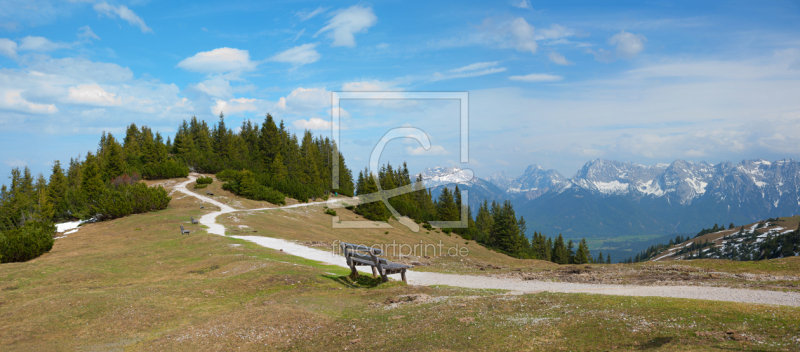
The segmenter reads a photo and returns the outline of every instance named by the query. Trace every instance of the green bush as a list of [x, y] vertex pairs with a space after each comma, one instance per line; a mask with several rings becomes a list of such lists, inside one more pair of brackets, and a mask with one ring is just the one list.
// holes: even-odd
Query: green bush
[[189, 168], [183, 163], [170, 159], [165, 161], [157, 163], [153, 162], [145, 164], [142, 170], [142, 177], [149, 180], [187, 177], [189, 173]]
[[194, 186], [195, 189], [203, 189], [207, 187], [209, 185], [207, 184], [202, 184], [196, 183]]
[[221, 171], [216, 174], [217, 179], [224, 182], [233, 181], [235, 180], [238, 181], [239, 175], [239, 171], [232, 170], [228, 169]]
[[285, 195], [278, 191], [262, 184], [257, 181], [255, 174], [248, 170], [237, 171], [229, 170], [225, 170], [217, 174], [218, 179], [226, 181], [222, 186], [223, 189], [252, 200], [262, 200], [274, 204], [285, 204]]
[[211, 177], [200, 177], [196, 179], [196, 183], [199, 185], [207, 185], [212, 183], [213, 182], [213, 178]]
[[136, 183], [131, 185], [122, 185], [118, 187], [105, 189], [102, 197], [96, 205], [94, 210], [103, 220], [114, 219], [132, 214], [143, 213], [165, 209], [168, 205], [171, 199], [162, 187], [148, 187], [143, 183]]
[[329, 215], [336, 216], [337, 216], [337, 212], [335, 210], [331, 209], [326, 209], [324, 213]]
[[53, 235], [56, 230], [55, 225], [51, 222], [27, 222], [24, 226], [0, 233], [0, 260], [4, 263], [26, 261], [37, 257], [51, 249], [54, 243]]

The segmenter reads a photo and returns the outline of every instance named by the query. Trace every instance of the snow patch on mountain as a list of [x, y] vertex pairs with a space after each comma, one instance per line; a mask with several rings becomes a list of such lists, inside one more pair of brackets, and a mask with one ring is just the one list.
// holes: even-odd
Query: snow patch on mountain
[[477, 180], [471, 170], [465, 169], [461, 169], [457, 167], [447, 167], [437, 166], [435, 167], [427, 169], [417, 175], [422, 176], [425, 187], [436, 187], [441, 185], [454, 184], [473, 184]]

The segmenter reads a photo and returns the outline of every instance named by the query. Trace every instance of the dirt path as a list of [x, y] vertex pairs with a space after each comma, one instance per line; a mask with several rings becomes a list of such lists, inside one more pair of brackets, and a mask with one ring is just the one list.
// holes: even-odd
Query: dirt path
[[[800, 306], [800, 293], [741, 289], [718, 287], [676, 286], [647, 286], [605, 285], [555, 282], [463, 275], [410, 271], [408, 275], [408, 283], [414, 285], [444, 285], [458, 287], [484, 289], [506, 289], [518, 294], [541, 291], [572, 293], [587, 293], [632, 296], [649, 296], [712, 300], [792, 306]], [[246, 240], [268, 248], [279, 249], [289, 254], [337, 266], [346, 267], [343, 259], [332, 252], [311, 248], [281, 239], [259, 236], [229, 236], [231, 237]], [[325, 204], [326, 202], [306, 203], [274, 208], [244, 209], [236, 209], [215, 200], [190, 191], [185, 187], [196, 178], [190, 175], [190, 180], [177, 185], [175, 190], [196, 197], [201, 200], [219, 207], [220, 211], [210, 213], [201, 217], [199, 222], [208, 227], [207, 232], [225, 236], [225, 226], [216, 223], [216, 219], [219, 215], [236, 212], [283, 209]]]

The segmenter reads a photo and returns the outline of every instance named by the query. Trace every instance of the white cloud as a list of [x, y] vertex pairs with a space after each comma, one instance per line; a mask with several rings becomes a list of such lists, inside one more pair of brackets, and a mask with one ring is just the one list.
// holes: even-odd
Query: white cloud
[[533, 10], [531, 4], [529, 0], [518, 0], [520, 1], [516, 1], [512, 2], [512, 6], [523, 9]]
[[548, 54], [548, 59], [552, 62], [558, 65], [569, 65], [573, 64], [573, 63], [565, 58], [562, 54], [555, 52], [551, 52], [549, 53]]
[[438, 72], [434, 73], [431, 79], [433, 81], [445, 80], [446, 79], [475, 77], [507, 71], [505, 67], [496, 67], [500, 62], [483, 62], [472, 64], [451, 70], [443, 74]]
[[222, 73], [248, 71], [254, 69], [258, 65], [250, 60], [249, 51], [232, 48], [224, 47], [205, 52], [200, 52], [179, 62], [177, 67], [196, 72], [205, 73]]
[[59, 49], [70, 48], [72, 44], [64, 43], [55, 43], [50, 41], [46, 38], [42, 37], [27, 36], [22, 39], [18, 48], [19, 51], [31, 51], [44, 52], [57, 50]]
[[[180, 90], [176, 85], [134, 78], [131, 70], [115, 64], [89, 61], [81, 58], [52, 59], [43, 54], [27, 57], [16, 70], [8, 68], [0, 70], [0, 128], [13, 131], [32, 130], [48, 133], [82, 133], [98, 126], [115, 127], [114, 123], [127, 123], [135, 121], [153, 126], [162, 126], [166, 123], [170, 125], [196, 112], [193, 103], [180, 95]], [[104, 111], [95, 108], [104, 107]], [[38, 115], [35, 119], [30, 115]]]
[[234, 93], [229, 81], [220, 75], [214, 75], [197, 84], [191, 85], [191, 87], [207, 94], [211, 97], [219, 99], [231, 99]]
[[367, 81], [350, 82], [342, 84], [342, 91], [361, 91], [370, 92], [385, 91], [390, 89], [393, 87], [393, 83], [376, 80], [369, 80]]
[[510, 76], [509, 78], [510, 80], [528, 82], [550, 82], [559, 81], [563, 79], [562, 77], [557, 75], [543, 74], [527, 74], [529, 75], [517, 76]]
[[485, 19], [480, 28], [481, 32], [476, 39], [479, 42], [498, 46], [501, 48], [513, 48], [521, 52], [526, 52], [535, 53], [538, 47], [534, 34], [534, 27], [527, 22], [524, 18], [519, 17], [509, 21], [507, 20], [499, 21], [489, 18]]
[[345, 9], [336, 11], [332, 18], [327, 22], [326, 26], [319, 30], [314, 37], [322, 33], [330, 31], [327, 36], [333, 40], [332, 46], [339, 46], [354, 47], [356, 44], [354, 36], [355, 33], [362, 33], [366, 31], [377, 23], [377, 18], [373, 12], [372, 8], [355, 5]]
[[292, 48], [277, 54], [269, 59], [272, 61], [287, 63], [297, 66], [308, 64], [318, 61], [321, 57], [319, 53], [315, 50], [316, 44], [304, 44]]
[[423, 146], [413, 147], [410, 146], [406, 147], [406, 153], [409, 155], [419, 156], [420, 155], [430, 156], [449, 155], [450, 153], [446, 149], [439, 145], [431, 145], [430, 149], [426, 150]]
[[235, 99], [231, 99], [227, 101], [220, 100], [216, 100], [216, 104], [211, 108], [213, 115], [219, 115], [222, 111], [226, 115], [235, 115], [242, 112], [258, 112], [260, 103], [259, 99], [237, 98]]
[[622, 58], [632, 58], [642, 51], [647, 40], [644, 35], [630, 33], [623, 30], [611, 37], [608, 41], [609, 44], [616, 46], [616, 56]]
[[78, 38], [80, 39], [89, 41], [93, 39], [97, 40], [101, 40], [101, 38], [94, 33], [91, 28], [87, 25], [86, 26], [80, 27], [78, 31]]
[[26, 161], [14, 158], [4, 160], [4, 164], [8, 165], [9, 167], [16, 168], [21, 168], [27, 166], [27, 162]]
[[305, 28], [302, 29], [302, 30], [298, 32], [298, 33], [294, 38], [292, 41], [293, 42], [297, 41], [304, 33], [305, 32]]
[[93, 62], [82, 58], [60, 58], [54, 59], [50, 57], [32, 61], [26, 63], [30, 71], [70, 80], [66, 85], [71, 85], [75, 82], [91, 81], [95, 83], [120, 83], [133, 79], [133, 73], [129, 68], [120, 66], [113, 63]]
[[142, 19], [127, 7], [123, 5], [117, 6], [110, 5], [106, 2], [95, 3], [93, 8], [97, 12], [110, 18], [116, 18], [118, 17], [126, 21], [131, 25], [138, 26], [143, 33], [153, 32], [151, 28], [148, 27]]
[[280, 98], [277, 104], [278, 107], [295, 112], [306, 112], [318, 110], [331, 106], [331, 94], [324, 88], [305, 88], [299, 87], [291, 92], [288, 96]]
[[5, 90], [0, 88], [0, 110], [8, 110], [25, 113], [40, 114], [53, 114], [59, 111], [57, 107], [53, 104], [41, 104], [30, 102], [22, 96], [23, 90], [13, 90], [15, 89]]
[[[340, 118], [344, 118], [346, 119], [351, 117], [351, 114], [344, 109], [340, 107], [339, 110], [340, 114]], [[330, 116], [333, 117], [333, 113], [335, 110], [336, 109], [332, 107], [331, 109], [330, 107]]]
[[332, 123], [331, 121], [324, 120], [320, 118], [311, 118], [307, 120], [303, 119], [297, 120], [293, 122], [293, 126], [298, 129], [319, 130], [330, 130]]
[[560, 39], [576, 35], [574, 31], [566, 27], [557, 24], [553, 24], [550, 28], [544, 28], [538, 29], [534, 39], [539, 40], [551, 40]]
[[68, 98], [75, 103], [101, 106], [120, 105], [122, 100], [114, 93], [111, 93], [107, 91], [102, 87], [96, 84], [84, 84], [68, 88]]
[[496, 61], [494, 62], [485, 62], [475, 63], [458, 68], [451, 70], [452, 72], [456, 72], [473, 71], [483, 69], [490, 67], [496, 66], [500, 63]]
[[310, 19], [320, 14], [324, 13], [327, 9], [320, 6], [321, 7], [319, 7], [312, 11], [300, 11], [296, 13], [296, 15], [300, 20], [302, 22]]
[[613, 53], [607, 50], [601, 48], [596, 51], [592, 50], [593, 49], [588, 49], [587, 52], [595, 56], [595, 60], [602, 62], [607, 63], [615, 61], [615, 58]]
[[0, 38], [0, 54], [11, 58], [15, 58], [17, 54], [16, 55], [17, 47], [17, 43], [13, 41], [6, 38]]

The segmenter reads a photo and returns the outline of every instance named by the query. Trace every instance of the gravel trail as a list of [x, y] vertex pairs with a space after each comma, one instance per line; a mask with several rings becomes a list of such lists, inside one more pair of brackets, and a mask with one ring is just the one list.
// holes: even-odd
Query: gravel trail
[[[409, 271], [406, 278], [410, 285], [444, 285], [457, 287], [481, 289], [500, 289], [509, 290], [516, 294], [543, 291], [571, 293], [586, 293], [631, 296], [650, 296], [723, 301], [791, 306], [800, 307], [800, 293], [742, 289], [719, 287], [685, 286], [652, 286], [606, 285], [526, 280], [519, 279]], [[271, 249], [282, 250], [289, 254], [332, 265], [346, 267], [343, 258], [331, 252], [312, 248], [281, 239], [259, 236], [228, 236], [235, 238], [246, 240]], [[195, 180], [195, 176], [190, 176], [190, 180], [177, 185], [175, 190], [196, 197], [201, 200], [219, 207], [220, 211], [210, 213], [201, 217], [199, 222], [209, 228], [206, 232], [225, 236], [225, 227], [215, 221], [217, 216], [228, 213], [293, 208], [323, 204], [327, 202], [306, 203], [274, 208], [245, 209], [239, 210], [207, 197], [189, 191], [186, 186]], [[363, 272], [371, 274], [371, 269], [358, 268]]]

